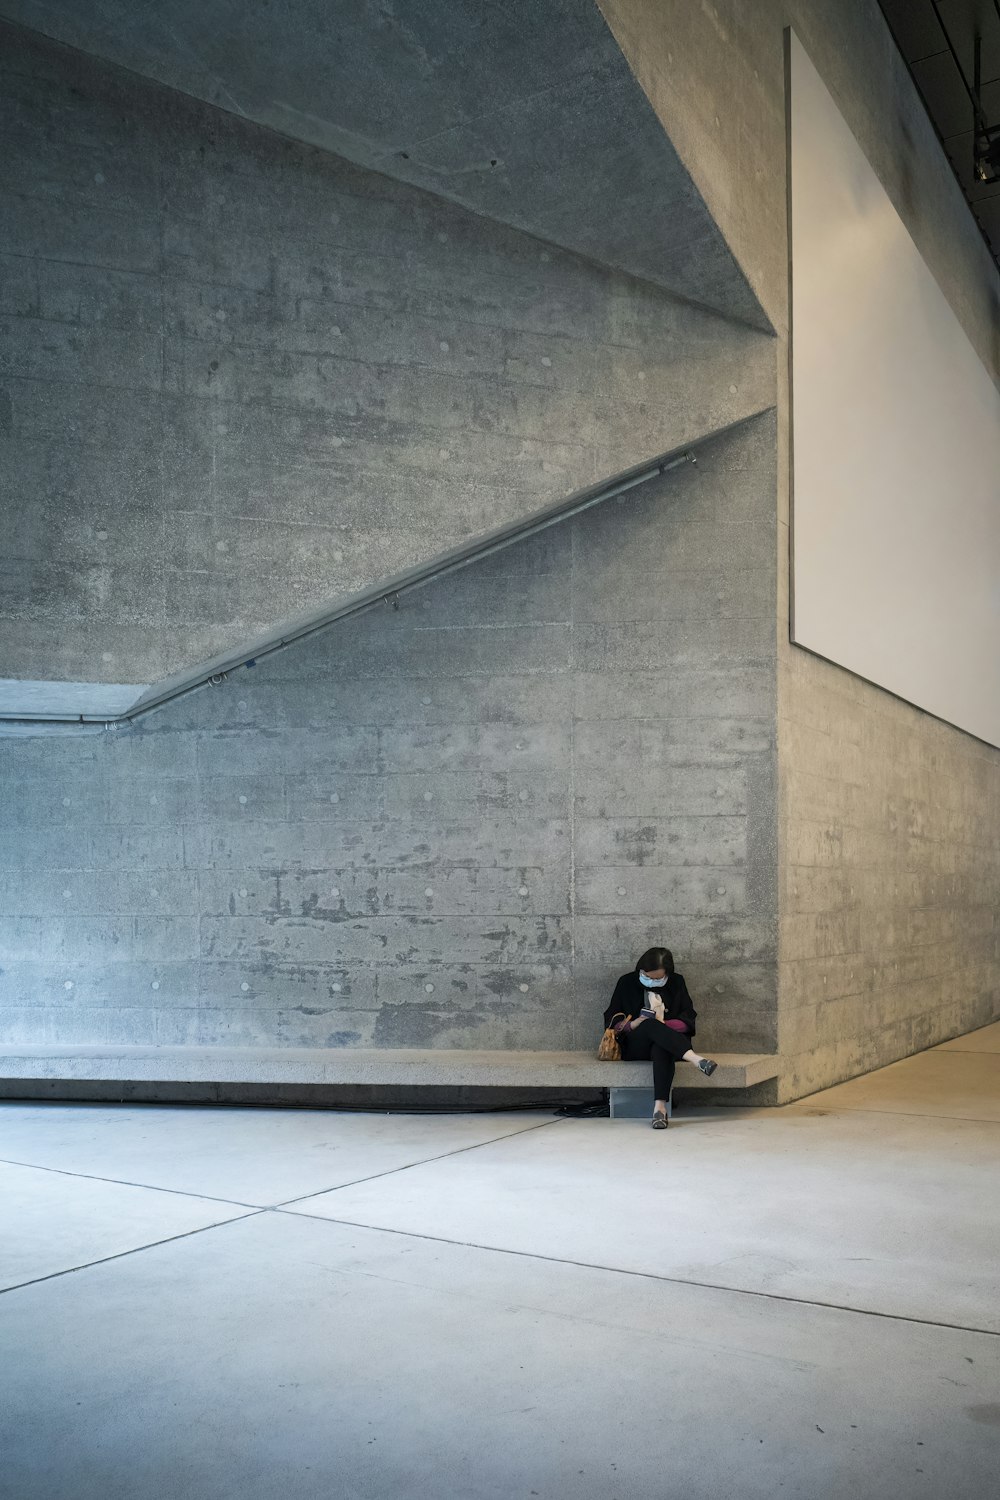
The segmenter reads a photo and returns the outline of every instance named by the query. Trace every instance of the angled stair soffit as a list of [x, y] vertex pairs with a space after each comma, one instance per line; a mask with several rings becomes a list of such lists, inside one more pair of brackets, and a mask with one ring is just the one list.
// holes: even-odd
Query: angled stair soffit
[[[32, 718], [60, 723], [118, 722], [148, 711], [228, 673], [293, 644], [333, 624], [374, 607], [392, 606], [398, 596], [522, 541], [546, 527], [563, 523], [581, 512], [638, 487], [650, 479], [697, 462], [697, 449], [773, 409], [767, 405], [712, 429], [695, 440], [618, 476], [495, 530], [353, 596], [339, 600], [327, 610], [287, 620], [273, 631], [159, 684], [109, 690], [105, 685], [64, 685], [73, 690], [92, 686], [108, 694], [106, 710], [69, 696], [69, 708], [46, 705], [40, 700], [34, 710], [10, 712], [5, 704], [0, 682], [0, 723], [7, 718], [19, 723]], [[64, 684], [38, 684], [57, 692]]]
[[[613, 392], [585, 416], [593, 465], [538, 488], [521, 515], [497, 515], [492, 525], [529, 526], [539, 515], [571, 505], [591, 478], [605, 490], [620, 476], [744, 420], [773, 402], [773, 350], [769, 324], [591, 0], [541, 0], [500, 10], [467, 0], [408, 8], [405, 22], [342, 20], [319, 0], [288, 0], [278, 23], [267, 9], [246, 14], [219, 0], [196, 6], [185, 0], [139, 13], [121, 0], [95, 0], [84, 15], [68, 0], [0, 0], [0, 12], [42, 33], [246, 119], [324, 148], [438, 199], [438, 212], [478, 214], [480, 238], [495, 235], [484, 219], [527, 232], [588, 259], [592, 277], [623, 270], [640, 294], [631, 313], [645, 329], [646, 353], [627, 353], [632, 364], [649, 362], [647, 385], [635, 388], [642, 420], [615, 433], [600, 424], [616, 406]], [[395, 576], [374, 564], [357, 577], [335, 579], [327, 568], [298, 617], [278, 602], [254, 616], [263, 626], [218, 633], [208, 647], [178, 650], [135, 682], [114, 680], [114, 669], [71, 673], [26, 673], [0, 681], [0, 717], [105, 720], [120, 718], [252, 655], [352, 611], [415, 576], [448, 565], [452, 554], [489, 546], [494, 533], [477, 524], [471, 531], [455, 525], [455, 547], [416, 540]], [[311, 131], [276, 117], [266, 81], [302, 86], [301, 104], [336, 105], [337, 122], [301, 109]], [[503, 138], [507, 156], [482, 158], [482, 142]], [[677, 351], [657, 369], [656, 346]]]
[[159, 5], [138, 7], [130, 0], [0, 0], [0, 15], [258, 124], [416, 186], [765, 331], [771, 326], [593, 0], [511, 0], [495, 7], [476, 0], [421, 0], [400, 8], [298, 0], [253, 8], [226, 0], [163, 0]]

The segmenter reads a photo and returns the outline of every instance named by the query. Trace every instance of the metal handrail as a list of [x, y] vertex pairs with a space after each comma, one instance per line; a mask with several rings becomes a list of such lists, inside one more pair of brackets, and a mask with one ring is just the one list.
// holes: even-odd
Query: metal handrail
[[515, 544], [674, 469], [696, 461], [696, 449], [704, 443], [725, 435], [770, 408], [765, 407], [679, 448], [671, 450], [655, 461], [626, 472], [613, 481], [593, 486], [524, 519], [498, 529], [446, 555], [398, 575], [349, 598], [325, 613], [285, 626], [278, 635], [265, 638], [237, 652], [223, 654], [164, 684], [118, 714], [48, 714], [0, 713], [0, 723], [101, 724], [112, 727], [129, 722], [209, 683], [221, 681], [232, 671], [249, 666], [338, 622], [388, 602], [395, 607], [401, 596]]

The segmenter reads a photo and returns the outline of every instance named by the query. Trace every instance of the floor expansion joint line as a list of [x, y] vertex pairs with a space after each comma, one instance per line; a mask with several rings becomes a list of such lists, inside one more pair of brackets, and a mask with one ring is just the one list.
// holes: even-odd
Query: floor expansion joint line
[[[811, 1111], [814, 1116], [821, 1114], [832, 1115], [843, 1113], [874, 1113], [887, 1117], [894, 1116], [903, 1119], [914, 1118], [927, 1122], [936, 1121], [973, 1124], [978, 1126], [987, 1125], [1000, 1125], [1000, 1119], [975, 1116], [958, 1116], [942, 1115], [911, 1111], [880, 1109], [868, 1106], [835, 1105], [827, 1109], [817, 1106]], [[803, 1114], [810, 1113], [804, 1109]]]
[[940, 1050], [943, 1055], [949, 1055], [952, 1053], [956, 1053], [967, 1056], [994, 1057], [1000, 1057], [1000, 1051], [992, 1051], [974, 1048], [963, 1048], [943, 1043], [940, 1049], [932, 1049], [936, 1051]]
[[252, 1212], [217, 1221], [137, 1246], [83, 1263], [4, 1287], [0, 1287], [0, 1296], [66, 1276], [88, 1269], [126, 1258], [148, 1250], [189, 1238], [257, 1216], [269, 1210], [256, 1207]]
[[323, 1188], [268, 1206], [273, 1210], [281, 1210], [316, 1197], [420, 1167], [461, 1154], [476, 1150], [562, 1122], [558, 1118], [543, 1121], [518, 1131], [469, 1145], [415, 1162], [408, 1163], [350, 1181]]
[[458, 1240], [430, 1234], [308, 1213], [301, 1210], [277, 1206], [266, 1211], [354, 1228], [526, 1259], [652, 1281], [669, 1285], [679, 1285], [777, 1302], [787, 1306], [815, 1307], [865, 1317], [873, 1317], [889, 1321], [967, 1333], [979, 1336], [1000, 1339], [1000, 1331], [870, 1308], [860, 1308], [824, 1300], [799, 1297], [626, 1268], [471, 1241]]
[[254, 1210], [263, 1206], [187, 1190], [171, 1188], [147, 1183], [135, 1182], [131, 1180], [63, 1169], [0, 1157], [0, 1165], [10, 1165], [31, 1170], [46, 1172], [116, 1185], [128, 1186], [155, 1192], [160, 1192], [197, 1199], [203, 1201], [220, 1203]]

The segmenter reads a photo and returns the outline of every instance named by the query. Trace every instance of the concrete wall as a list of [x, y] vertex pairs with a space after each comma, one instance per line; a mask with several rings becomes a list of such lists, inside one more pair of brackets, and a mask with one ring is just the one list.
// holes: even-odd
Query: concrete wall
[[0, 678], [118, 684], [155, 682], [498, 526], [770, 403], [774, 341], [418, 190], [341, 161], [14, 27], [2, 28], [0, 417], [6, 501], [0, 526]]
[[742, 273], [593, 0], [507, 0], [500, 6], [477, 0], [412, 0], [404, 7], [358, 5], [355, 0], [286, 0], [273, 4], [233, 6], [229, 0], [163, 0], [151, 7], [125, 0], [0, 0], [0, 14], [218, 108], [392, 177], [758, 327], [768, 327]]
[[[648, 493], [425, 593], [391, 615], [356, 621], [162, 713], [122, 737], [9, 742], [5, 908], [22, 909], [5, 938], [9, 1039], [316, 1040], [532, 1045], [539, 1007], [551, 1022], [544, 1044], [587, 1044], [605, 982], [647, 938], [672, 940], [706, 1010], [706, 1045], [782, 1047], [787, 1098], [977, 1025], [998, 1013], [999, 755], [787, 642], [787, 387], [780, 386], [776, 473], [763, 421], [716, 468], [662, 482], [693, 504], [654, 512]], [[772, 344], [533, 241], [80, 59], [45, 47], [34, 48], [23, 110], [47, 78], [52, 152], [25, 171], [17, 136], [3, 170], [30, 205], [8, 283], [32, 359], [8, 390], [20, 485], [34, 453], [56, 466], [39, 493], [71, 497], [64, 512], [16, 490], [24, 530], [11, 587], [35, 564], [35, 595], [71, 589], [67, 548], [95, 573], [67, 617], [4, 624], [5, 639], [72, 677], [77, 640], [91, 661], [125, 637], [154, 653], [175, 598], [174, 639], [204, 654], [293, 595], [304, 603], [381, 557], [375, 538], [393, 532], [393, 564], [414, 540], [432, 547], [530, 500], [529, 508], [770, 401]], [[787, 330], [782, 27], [794, 25], [973, 341], [995, 373], [999, 365], [997, 275], [874, 2], [607, 0], [603, 12], [775, 327]], [[173, 550], [134, 610], [117, 615], [115, 581], [151, 550], [140, 530], [110, 562], [93, 495], [119, 516], [158, 517]], [[152, 280], [168, 315], [149, 311], [165, 361], [147, 385], [134, 331], [145, 304], [124, 302], [129, 335], [114, 331], [116, 305]], [[350, 327], [343, 306], [363, 320], [351, 353], [347, 403], [319, 377]], [[141, 209], [117, 218], [104, 201], [112, 171], [138, 173], [121, 188]], [[330, 197], [339, 205], [337, 278], [327, 276]], [[126, 370], [109, 394], [91, 384], [108, 365]], [[353, 552], [336, 538], [341, 523], [372, 544]], [[138, 116], [155, 96], [162, 115], [155, 133]], [[331, 474], [350, 512], [329, 509]], [[154, 259], [133, 263], [135, 239]]]
[[[780, 1050], [788, 1057], [782, 1095], [788, 1098], [883, 1064], [1000, 1016], [1000, 951], [996, 913], [1000, 902], [1000, 754], [788, 641], [788, 394], [786, 357], [779, 359], [778, 685], [781, 867]], [[697, 7], [670, 0], [603, 0], [601, 8], [787, 348], [787, 266], [783, 27], [793, 25], [977, 350], [995, 376], [1000, 369], [1000, 289], [997, 272], [874, 0], [831, 5], [822, 0], [719, 0]]]
[[610, 983], [654, 939], [673, 944], [702, 1016], [706, 1048], [773, 1050], [776, 1026], [774, 414], [702, 446], [698, 462], [403, 598], [397, 612], [383, 606], [176, 701], [118, 732], [2, 739], [0, 1036], [4, 1041], [590, 1047]]
[[996, 1019], [1000, 994], [1000, 770], [997, 752], [844, 671], [798, 650], [788, 650], [780, 678], [781, 825], [782, 829], [780, 1036], [786, 1098], [876, 1067]]
[[709, 0], [695, 7], [682, 0], [601, 0], [600, 8], [692, 177], [737, 257], [774, 328], [784, 331], [788, 319], [783, 31], [793, 26], [984, 362], [1000, 371], [1000, 290], [996, 266], [977, 227], [876, 0], [728, 0]]

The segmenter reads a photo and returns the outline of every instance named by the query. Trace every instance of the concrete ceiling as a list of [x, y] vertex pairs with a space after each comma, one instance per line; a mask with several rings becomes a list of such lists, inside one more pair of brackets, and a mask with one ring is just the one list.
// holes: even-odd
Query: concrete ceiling
[[967, 85], [973, 83], [975, 38], [981, 38], [981, 101], [987, 124], [1000, 126], [1000, 5], [994, 0], [899, 0], [880, 0], [882, 9], [973, 212], [1000, 266], [1000, 183], [983, 183], [974, 176], [974, 112]]
[[0, 0], [0, 13], [35, 30], [270, 128], [427, 190], [764, 330], [768, 321], [592, 0], [509, 0], [498, 6], [479, 0], [410, 0], [402, 7], [385, 0], [161, 0], [155, 7], [128, 0]]

